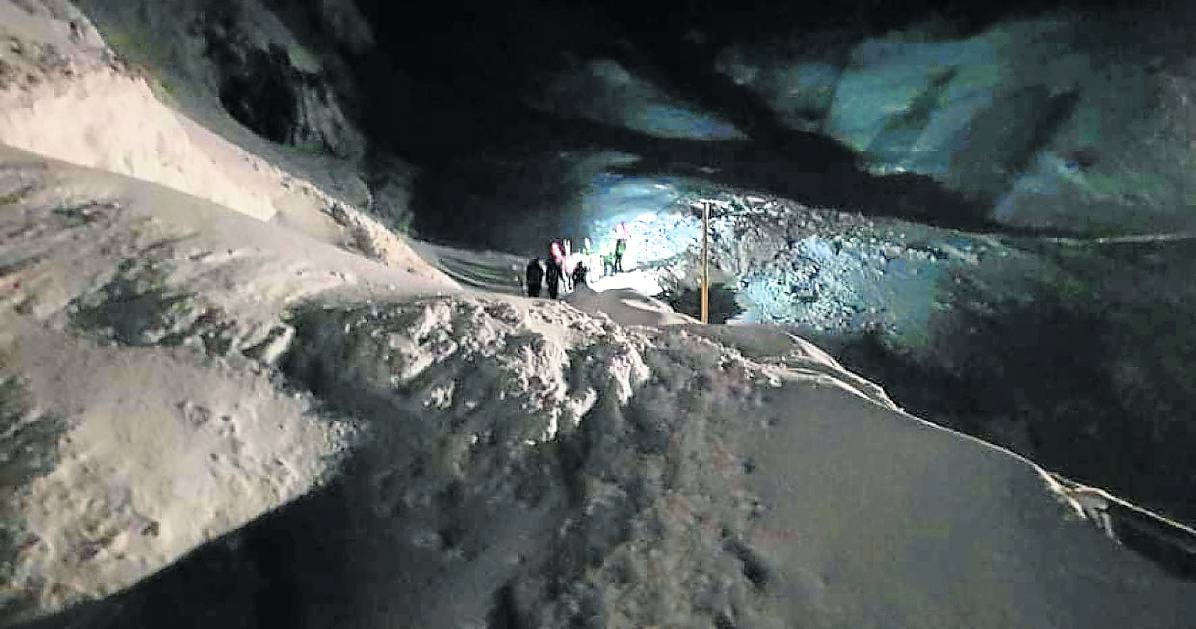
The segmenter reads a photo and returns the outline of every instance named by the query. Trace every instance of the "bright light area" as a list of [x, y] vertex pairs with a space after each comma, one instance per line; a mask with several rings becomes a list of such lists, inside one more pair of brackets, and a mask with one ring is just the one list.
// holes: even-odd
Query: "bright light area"
[[589, 282], [590, 287], [597, 292], [601, 292], [609, 290], [616, 290], [629, 289], [647, 296], [655, 296], [660, 294], [663, 290], [658, 281], [657, 274], [640, 269], [594, 279]]
[[700, 240], [700, 222], [688, 208], [679, 207], [678, 203], [682, 196], [682, 182], [669, 178], [651, 177], [631, 177], [603, 172], [591, 180], [589, 189], [582, 201], [583, 211], [588, 218], [586, 235], [591, 241], [593, 249], [600, 254], [613, 253], [620, 225], [624, 226], [629, 237], [628, 247], [623, 262], [624, 269], [632, 270], [641, 265], [668, 259], [683, 253]]

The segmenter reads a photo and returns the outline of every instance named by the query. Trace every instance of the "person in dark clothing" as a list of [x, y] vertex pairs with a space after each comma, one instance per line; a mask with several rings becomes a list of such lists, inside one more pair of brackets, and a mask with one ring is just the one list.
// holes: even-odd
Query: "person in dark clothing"
[[614, 272], [621, 273], [625, 271], [623, 263], [630, 237], [630, 233], [625, 222], [620, 222], [614, 229], [615, 240], [614, 261]]
[[545, 273], [544, 269], [540, 262], [539, 258], [534, 258], [529, 261], [526, 270], [527, 293], [529, 297], [539, 297], [542, 290], [542, 285]]
[[616, 240], [614, 258], [614, 272], [620, 273], [624, 272], [623, 261], [627, 246], [627, 240], [622, 238]]
[[572, 274], [572, 279], [574, 288], [586, 285], [587, 279], [587, 269], [584, 263], [578, 263]]
[[559, 294], [562, 270], [558, 263], [554, 260], [550, 259], [546, 263], [547, 270], [545, 278], [547, 285], [548, 298], [557, 299]]

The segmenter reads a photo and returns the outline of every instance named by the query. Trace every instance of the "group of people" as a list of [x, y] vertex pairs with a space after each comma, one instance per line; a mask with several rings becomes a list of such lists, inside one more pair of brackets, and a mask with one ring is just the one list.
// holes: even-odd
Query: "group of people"
[[620, 223], [616, 230], [613, 250], [608, 253], [598, 253], [593, 250], [589, 238], [584, 239], [581, 251], [573, 251], [570, 239], [555, 240], [548, 244], [548, 257], [543, 261], [537, 257], [530, 260], [526, 268], [526, 289], [529, 297], [540, 297], [546, 290], [548, 298], [555, 299], [563, 292], [567, 293], [585, 285], [592, 271], [601, 268], [603, 276], [624, 271], [623, 262], [629, 238], [625, 224]]

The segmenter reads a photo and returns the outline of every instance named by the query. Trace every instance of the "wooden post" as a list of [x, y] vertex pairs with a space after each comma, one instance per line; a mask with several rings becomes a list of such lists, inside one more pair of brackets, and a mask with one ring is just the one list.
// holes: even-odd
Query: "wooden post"
[[709, 274], [708, 270], [709, 258], [709, 246], [708, 242], [709, 220], [709, 202], [702, 201], [703, 215], [702, 261], [701, 282], [701, 322], [706, 325], [709, 321]]

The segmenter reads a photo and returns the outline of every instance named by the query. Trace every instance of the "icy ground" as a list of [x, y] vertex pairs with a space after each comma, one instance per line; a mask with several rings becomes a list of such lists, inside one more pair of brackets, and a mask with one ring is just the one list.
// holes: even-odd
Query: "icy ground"
[[[207, 592], [197, 608], [156, 606], [162, 596], [197, 596], [180, 577], [207, 565], [223, 580], [263, 589], [256, 575], [280, 569], [266, 553], [237, 554], [239, 536], [260, 540], [256, 527], [291, 536], [287, 614], [308, 626], [382, 626], [399, 618], [420, 626], [473, 626], [504, 614], [533, 626], [590, 625], [891, 626], [1042, 626], [1179, 627], [1193, 614], [1191, 586], [1113, 541], [1085, 518], [1116, 503], [1098, 497], [1086, 512], [1065, 488], [1020, 457], [904, 415], [877, 389], [794, 337], [768, 328], [626, 327], [560, 303], [464, 293], [149, 184], [6, 151], [4, 166], [20, 195], [5, 213], [5, 380], [21, 397], [8, 432], [44, 458], [13, 477], [7, 611], [29, 618], [133, 588], [106, 603], [77, 608], [61, 617], [100, 626], [159, 626], [201, 609], [213, 626], [245, 612], [274, 613], [267, 595], [245, 602], [236, 589]], [[155, 579], [136, 584], [197, 546], [201, 552]], [[65, 205], [63, 194], [103, 201]], [[284, 510], [259, 524], [248, 523], [278, 506]], [[214, 554], [238, 561], [192, 564]]]

